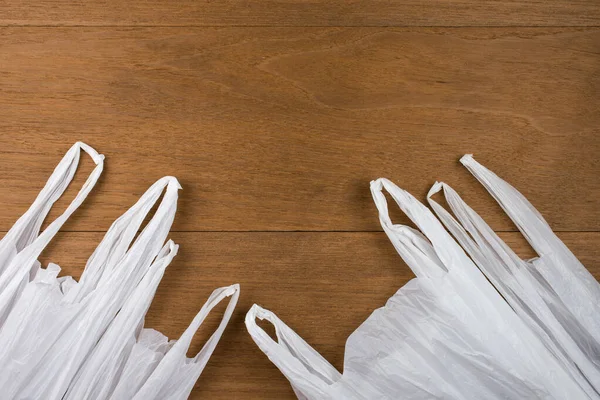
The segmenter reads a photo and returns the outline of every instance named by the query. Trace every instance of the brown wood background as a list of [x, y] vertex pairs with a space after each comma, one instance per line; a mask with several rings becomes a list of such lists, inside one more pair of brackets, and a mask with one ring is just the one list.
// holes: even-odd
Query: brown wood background
[[[370, 180], [384, 175], [421, 198], [436, 179], [450, 183], [522, 256], [533, 256], [520, 234], [457, 160], [468, 152], [520, 189], [541, 210], [553, 228], [596, 277], [600, 277], [600, 208], [596, 207], [600, 191], [600, 8], [597, 0], [500, 1], [384, 0], [259, 0], [255, 1], [143, 0], [122, 1], [5, 0], [0, 8], [0, 230], [6, 230], [25, 211], [64, 152], [75, 140], [83, 140], [107, 156], [105, 172], [96, 189], [44, 254], [43, 261], [54, 261], [76, 277], [110, 223], [130, 206], [152, 182], [164, 175], [177, 175], [183, 186], [172, 238], [181, 245], [180, 253], [166, 273], [146, 324], [177, 338], [214, 288], [239, 281], [242, 289], [239, 306], [223, 338], [193, 392], [192, 399], [294, 399], [288, 383], [251, 341], [243, 325], [243, 316], [254, 301], [274, 311], [341, 371], [346, 336], [412, 276], [381, 231], [368, 188]], [[193, 345], [197, 351], [217, 320], [215, 314]], [[82, 170], [91, 171], [91, 162], [83, 162]]]

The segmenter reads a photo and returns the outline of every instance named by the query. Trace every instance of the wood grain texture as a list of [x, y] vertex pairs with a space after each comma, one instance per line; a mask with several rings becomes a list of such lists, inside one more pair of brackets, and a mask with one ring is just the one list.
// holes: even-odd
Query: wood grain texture
[[9, 226], [25, 210], [63, 153], [76, 140], [86, 141], [107, 156], [107, 169], [99, 185], [68, 230], [102, 230], [160, 176], [176, 175], [184, 186], [175, 231], [330, 230], [380, 230], [368, 188], [368, 181], [384, 175], [422, 199], [434, 180], [446, 180], [497, 230], [509, 231], [515, 228], [456, 159], [468, 152], [521, 190], [558, 231], [600, 231], [600, 208], [596, 207], [600, 192], [600, 97], [600, 29], [520, 29], [238, 28], [2, 28], [0, 50], [0, 225]]
[[[214, 288], [240, 282], [241, 300], [224, 336], [192, 394], [191, 399], [295, 399], [287, 381], [252, 342], [242, 322], [252, 302], [273, 310], [341, 371], [346, 337], [413, 276], [380, 229], [368, 186], [370, 180], [384, 175], [422, 199], [434, 180], [446, 180], [523, 258], [535, 255], [508, 219], [457, 160], [468, 152], [524, 192], [595, 277], [600, 279], [600, 209], [596, 206], [600, 193], [600, 12], [597, 0], [527, 2], [514, 0], [309, 0], [132, 0], [128, 1], [4, 0], [0, 6], [0, 230], [7, 229], [25, 211], [64, 152], [75, 140], [83, 140], [106, 155], [106, 168], [99, 184], [43, 255], [42, 262], [59, 262], [65, 274], [77, 276], [107, 227], [160, 176], [177, 175], [183, 186], [172, 237], [182, 248], [167, 271], [146, 322], [174, 339], [180, 335]], [[64, 208], [92, 166], [86, 159], [73, 184], [50, 218]], [[216, 324], [222, 307], [212, 315], [194, 341], [192, 352], [197, 352]], [[395, 211], [393, 220], [406, 223], [407, 219]]]
[[9, 25], [121, 25], [252, 26], [503, 26], [587, 26], [600, 24], [600, 9], [596, 0], [554, 0], [538, 1], [506, 0], [430, 0], [426, 1], [412, 0], [350, 0], [234, 0], [212, 1], [186, 0], [112, 0], [79, 2], [64, 0], [3, 0], [0, 24]]
[[[295, 399], [286, 380], [257, 348], [245, 330], [244, 315], [254, 302], [275, 312], [338, 369], [342, 371], [345, 340], [375, 309], [384, 305], [386, 300], [413, 276], [383, 233], [322, 233], [314, 232], [292, 233], [190, 233], [173, 233], [172, 238], [181, 246], [180, 251], [164, 277], [145, 324], [175, 338], [180, 335], [214, 288], [240, 282], [241, 294], [237, 309], [219, 345], [197, 384], [191, 399]], [[43, 262], [53, 261], [61, 265], [65, 274], [79, 275], [86, 260], [102, 237], [101, 233], [74, 233], [60, 233], [42, 257]], [[561, 233], [560, 237], [596, 277], [600, 279], [600, 233]], [[523, 258], [535, 255], [519, 233], [502, 233], [501, 237]], [[205, 330], [194, 339], [193, 351], [198, 351], [203, 341], [215, 326], [218, 315], [214, 315]]]

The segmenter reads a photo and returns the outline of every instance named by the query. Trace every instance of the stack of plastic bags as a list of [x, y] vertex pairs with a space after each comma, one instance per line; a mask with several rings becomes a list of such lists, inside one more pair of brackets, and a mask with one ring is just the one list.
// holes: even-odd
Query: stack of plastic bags
[[[178, 246], [167, 238], [177, 207], [179, 184], [174, 177], [162, 178], [149, 188], [139, 201], [114, 222], [88, 261], [78, 282], [69, 276], [58, 277], [61, 268], [54, 263], [43, 268], [36, 259], [69, 217], [82, 203], [97, 181], [103, 169], [103, 156], [84, 143], [76, 143], [65, 155], [34, 202], [0, 242], [0, 398], [28, 400], [92, 399], [141, 400], [186, 399], [216, 346], [234, 310], [239, 294], [239, 285], [216, 289], [178, 341], [170, 340], [159, 332], [144, 327], [144, 318], [164, 272], [177, 253]], [[39, 233], [42, 224], [54, 203], [60, 198], [74, 176], [82, 149], [97, 165], [75, 198], [64, 212]], [[231, 298], [220, 325], [195, 358], [188, 358], [186, 354], [194, 335], [208, 314], [219, 302], [227, 297]], [[161, 196], [161, 200], [154, 214], [140, 232], [141, 225]]]
[[[589, 399], [600, 399], [600, 285], [552, 231], [544, 219], [518, 191], [467, 155], [460, 160], [500, 204], [540, 257], [523, 261], [494, 232], [447, 184], [435, 183], [428, 195], [428, 201], [436, 215], [412, 196], [384, 178], [371, 182], [371, 190], [383, 229], [400, 255], [416, 276], [393, 295], [384, 307], [376, 310], [347, 340], [343, 375], [338, 371], [270, 311], [254, 305], [246, 317], [247, 328], [254, 341], [288, 379], [299, 399]], [[384, 189], [419, 230], [391, 223]], [[257, 325], [256, 318], [270, 321], [276, 329], [276, 341]], [[442, 191], [451, 210], [447, 210], [433, 200], [431, 195]]]

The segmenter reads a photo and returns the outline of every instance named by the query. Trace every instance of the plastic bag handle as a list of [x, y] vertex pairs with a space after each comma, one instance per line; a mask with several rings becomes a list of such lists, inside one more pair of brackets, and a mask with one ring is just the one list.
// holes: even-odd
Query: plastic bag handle
[[[36, 239], [15, 256], [0, 277], [0, 326], [4, 321], [8, 311], [13, 303], [14, 298], [26, 278], [30, 268], [43, 250], [75, 210], [80, 206], [96, 183], [103, 170], [103, 157], [90, 147], [78, 141], [69, 151], [50, 178], [51, 184], [46, 186], [41, 192], [45, 193], [39, 199], [50, 197], [46, 200], [53, 203], [66, 187], [54, 192], [55, 187], [52, 183], [62, 178], [64, 183], [65, 170], [71, 171], [73, 162], [78, 159], [81, 149], [90, 155], [96, 164], [96, 166], [76, 196], [64, 212], [53, 221]], [[73, 171], [67, 174], [67, 181], [72, 178]]]
[[[384, 177], [371, 182], [371, 191], [374, 202], [378, 210], [381, 225], [396, 249], [405, 261], [417, 276], [439, 276], [449, 270], [457, 258], [466, 257], [462, 250], [445, 230], [441, 224], [429, 210], [409, 193], [401, 189]], [[383, 188], [387, 191], [404, 213], [414, 222], [424, 235], [405, 225], [393, 224], [390, 217], [386, 198], [383, 193]]]
[[[429, 191], [427, 196], [429, 203], [440, 219], [467, 252], [477, 265], [479, 269], [503, 296], [510, 301], [515, 294], [513, 290], [506, 289], [515, 280], [514, 275], [519, 273], [519, 269], [527, 263], [520, 259], [498, 236], [473, 209], [471, 209], [451, 187], [444, 183], [436, 182]], [[446, 200], [451, 209], [457, 217], [458, 221], [443, 207], [431, 197], [442, 190]], [[522, 280], [519, 285], [526, 284]]]
[[[486, 248], [493, 249], [495, 256], [505, 261], [505, 267], [509, 270], [497, 270], [496, 273], [502, 273], [510, 271], [512, 273], [517, 272], [515, 268], [525, 263], [493, 230], [472, 208], [468, 206], [456, 191], [448, 185], [442, 182], [436, 182], [432, 187], [427, 195], [429, 203], [439, 217], [450, 231], [467, 251], [476, 262], [484, 262], [486, 266], [489, 266], [489, 257], [485, 256], [482, 251], [483, 246]], [[432, 199], [432, 195], [442, 191], [446, 200], [452, 211], [458, 219], [458, 221], [447, 211], [440, 205]]]
[[219, 288], [213, 291], [200, 311], [178, 341], [182, 342], [187, 352], [194, 336], [206, 318], [214, 308], [225, 298], [230, 297], [229, 302], [218, 327], [195, 357], [193, 359], [193, 363], [205, 365], [216, 347], [234, 311], [238, 301], [240, 292], [240, 287], [238, 283], [230, 286]]
[[580, 287], [587, 293], [589, 297], [597, 300], [589, 304], [597, 304], [600, 299], [600, 287], [592, 275], [556, 235], [549, 225], [533, 205], [515, 188], [475, 160], [471, 154], [466, 154], [459, 160], [487, 190], [499, 204], [514, 223], [532, 247], [540, 256], [557, 257], [562, 260], [556, 265], [568, 264]]
[[140, 226], [165, 189], [171, 186], [180, 189], [179, 183], [175, 177], [167, 176], [155, 182], [140, 198], [137, 202], [122, 215], [115, 220], [94, 252], [88, 260], [80, 280], [78, 290], [73, 292], [69, 297], [76, 296], [74, 300], [80, 299], [96, 286], [102, 275], [110, 273], [120, 259], [127, 251]]
[[165, 177], [159, 181], [159, 187], [166, 183], [166, 190], [158, 207], [152, 218], [144, 228], [126, 253], [107, 269], [100, 277], [96, 287], [110, 287], [103, 297], [116, 312], [120, 306], [119, 305], [129, 294], [145, 273], [145, 269], [147, 268], [163, 246], [173, 221], [177, 207], [178, 191], [181, 187], [175, 177]]
[[[342, 374], [338, 371], [316, 351], [272, 312], [254, 304], [246, 315], [245, 322], [247, 330], [256, 344], [281, 371], [290, 381], [293, 386], [305, 394], [311, 393], [311, 397], [318, 398], [326, 394], [329, 387], [341, 379]], [[278, 341], [273, 340], [256, 322], [257, 318], [261, 320], [267, 320], [274, 326]]]
[[540, 239], [552, 233], [551, 228], [543, 217], [524, 196], [513, 187], [494, 173], [479, 163], [474, 159], [472, 154], [466, 154], [459, 160], [494, 198], [526, 238], [534, 249], [540, 254], [549, 253], [554, 251], [553, 244]]
[[[456, 193], [449, 186], [442, 182], [435, 182], [427, 194], [427, 199], [429, 204], [442, 222], [451, 233], [467, 251], [475, 261], [485, 260], [484, 256], [475, 240], [471, 237], [465, 228], [458, 222], [455, 217], [431, 197], [441, 191], [442, 191], [446, 200], [450, 206], [451, 210], [458, 216], [457, 212], [460, 212], [457, 205], [454, 200], [449, 194], [450, 191]], [[464, 224], [465, 222], [461, 217], [460, 221]]]
[[[87, 153], [92, 159], [97, 166], [89, 177], [92, 178], [97, 177], [90, 183], [92, 187], [95, 183], [103, 168], [103, 162], [104, 156], [96, 152], [93, 148], [82, 142], [76, 142], [65, 154], [30, 207], [15, 223], [4, 238], [13, 238], [18, 252], [35, 240], [39, 232], [40, 227], [54, 203], [60, 198], [72, 180], [77, 169], [81, 150]], [[88, 194], [83, 193], [83, 199]]]
[[[91, 147], [81, 142], [77, 142], [69, 151], [61, 161], [49, 180], [50, 185], [46, 185], [34, 203], [40, 203], [46, 200], [47, 202], [54, 203], [64, 191], [70, 182], [77, 167], [77, 163], [73, 164], [78, 158], [81, 149], [89, 154], [96, 166], [83, 185], [76, 196], [71, 202], [65, 211], [52, 222], [26, 249], [27, 257], [33, 260], [37, 258], [41, 252], [73, 213], [84, 201], [97, 182], [103, 170], [104, 162], [104, 156], [99, 154]], [[64, 174], [64, 169], [68, 170], [68, 176], [65, 181], [60, 181]], [[54, 185], [61, 185], [58, 191], [54, 191]], [[45, 199], [46, 195], [50, 198]], [[67, 183], [62, 186], [61, 183]]]
[[224, 298], [231, 297], [223, 317], [219, 326], [200, 351], [191, 361], [193, 363], [197, 365], [194, 382], [201, 373], [207, 362], [214, 350], [228, 323], [238, 301], [240, 289], [239, 284], [235, 284], [227, 287], [222, 287], [214, 290], [207, 301], [182, 335], [167, 352], [158, 365], [132, 399], [141, 400], [151, 398], [156, 398], [157, 392], [166, 385], [170, 383], [170, 379], [177, 379], [172, 377], [172, 374], [176, 373], [191, 344], [192, 339], [212, 309], [220, 303]]

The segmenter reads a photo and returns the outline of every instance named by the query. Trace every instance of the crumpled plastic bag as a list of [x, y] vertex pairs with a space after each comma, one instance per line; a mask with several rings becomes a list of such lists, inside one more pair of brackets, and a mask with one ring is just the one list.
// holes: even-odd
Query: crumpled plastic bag
[[[165, 270], [177, 253], [178, 246], [167, 238], [177, 207], [179, 184], [175, 177], [164, 177], [151, 186], [138, 202], [114, 222], [88, 261], [78, 282], [69, 276], [59, 277], [60, 267], [53, 263], [44, 269], [36, 259], [67, 219], [83, 201], [98, 179], [103, 167], [103, 157], [90, 147], [78, 142], [66, 154], [30, 208], [0, 242], [0, 385], [3, 399], [130, 399], [148, 392], [167, 398], [177, 399], [187, 397], [213, 351], [227, 324], [239, 297], [239, 285], [217, 289], [179, 340], [171, 342], [158, 332], [143, 327], [144, 319]], [[83, 187], [64, 213], [39, 234], [39, 230], [52, 205], [63, 193], [74, 175], [80, 150], [87, 152], [97, 165]], [[189, 359], [186, 354], [194, 334], [212, 308], [225, 297], [232, 297], [221, 324], [197, 358]], [[143, 222], [162, 195], [161, 200], [153, 216], [136, 237]], [[140, 346], [154, 353], [144, 362]], [[147, 344], [156, 337], [160, 338], [161, 344]]]
[[[379, 179], [371, 183], [371, 189], [383, 228], [398, 252], [416, 276], [391, 297], [385, 306], [377, 310], [347, 339], [343, 375], [339, 372], [270, 311], [254, 305], [245, 318], [247, 329], [258, 346], [289, 380], [299, 399], [475, 399], [599, 399], [596, 377], [598, 373], [597, 306], [599, 285], [550, 229], [541, 216], [515, 189], [467, 156], [462, 161], [497, 199], [540, 255], [536, 261], [519, 260], [481, 219], [471, 213], [446, 185], [436, 183], [429, 195], [431, 205], [450, 232], [457, 237], [461, 248], [431, 211], [409, 194], [386, 179]], [[390, 222], [384, 188], [420, 230]], [[452, 209], [458, 216], [458, 221], [430, 198], [441, 187], [445, 190]], [[256, 324], [256, 318], [270, 321], [277, 331], [275, 341]]]

